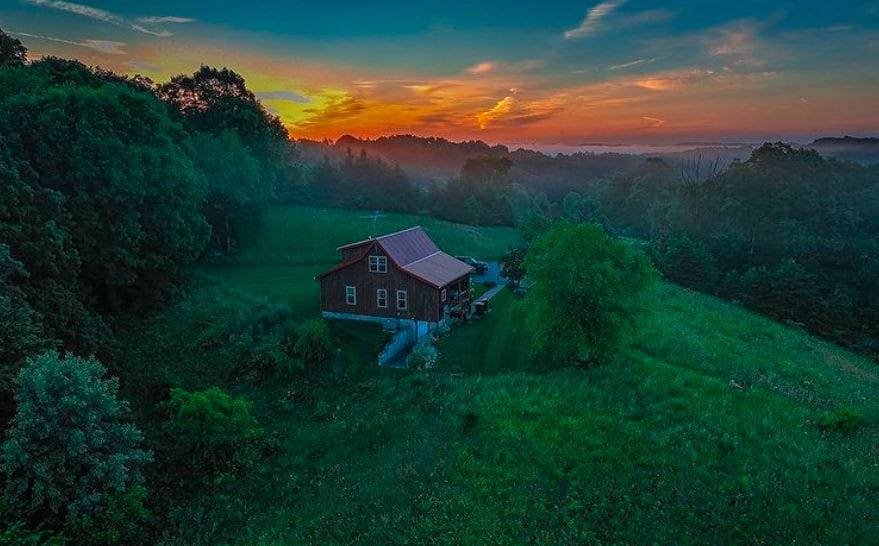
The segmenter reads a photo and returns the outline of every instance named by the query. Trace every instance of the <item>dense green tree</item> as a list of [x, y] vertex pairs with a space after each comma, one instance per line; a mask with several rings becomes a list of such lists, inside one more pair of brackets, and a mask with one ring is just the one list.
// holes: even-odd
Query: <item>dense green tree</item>
[[[65, 198], [60, 192], [42, 186], [35, 171], [25, 162], [13, 159], [11, 147], [3, 146], [5, 139], [0, 135], [0, 192], [4, 197], [0, 202], [0, 238], [8, 248], [8, 257], [4, 260], [9, 266], [3, 282], [6, 297], [20, 304], [7, 312], [22, 318], [27, 316], [36, 321], [45, 341], [39, 345], [51, 346], [58, 342], [75, 351], [90, 352], [99, 351], [107, 345], [108, 333], [104, 322], [84, 305], [84, 295], [79, 282], [80, 256], [72, 241], [70, 216], [65, 207]], [[15, 357], [16, 363], [29, 353], [22, 353], [20, 346]]]
[[81, 260], [79, 278], [89, 300], [104, 309], [117, 310], [123, 300], [130, 309], [162, 299], [189, 262], [199, 255], [210, 232], [200, 210], [204, 194], [203, 179], [186, 155], [186, 136], [168, 117], [165, 107], [150, 95], [119, 84], [105, 84], [98, 87], [60, 86], [6, 98], [0, 106], [0, 136], [19, 160], [33, 170], [41, 192], [54, 192], [66, 198], [64, 204], [69, 217], [69, 237]]
[[262, 169], [261, 177], [266, 185], [273, 188], [283, 179], [291, 176], [291, 164], [295, 157], [293, 146], [279, 118], [269, 113], [263, 106], [253, 92], [249, 90], [243, 77], [228, 68], [219, 69], [203, 66], [192, 75], [179, 75], [157, 88], [157, 95], [171, 105], [180, 116], [186, 128], [192, 133], [207, 133], [217, 135], [229, 131], [236, 132], [255, 158], [260, 161]]
[[19, 65], [24, 64], [27, 60], [27, 50], [20, 41], [8, 35], [0, 28], [0, 67], [5, 66]]
[[456, 221], [492, 225], [512, 225], [514, 219], [513, 202], [513, 185], [509, 174], [513, 163], [509, 158], [490, 155], [482, 155], [468, 159], [462, 167], [459, 176], [451, 179], [444, 185], [438, 185], [433, 188], [431, 199], [431, 206], [435, 213]]
[[259, 163], [242, 143], [237, 133], [233, 131], [225, 131], [215, 136], [204, 132], [193, 136], [193, 156], [195, 164], [205, 175], [207, 182], [207, 195], [204, 207], [205, 217], [212, 227], [212, 246], [229, 252], [260, 225], [261, 216], [271, 194], [271, 188], [263, 179]]
[[602, 362], [610, 360], [617, 349], [627, 328], [635, 327], [638, 316], [645, 308], [648, 288], [655, 278], [655, 273], [646, 256], [611, 238], [598, 225], [558, 222], [530, 245], [525, 264], [532, 284], [527, 297], [528, 320], [533, 332], [535, 353], [553, 363], [563, 363], [572, 360]]
[[673, 237], [666, 241], [663, 247], [653, 247], [653, 255], [657, 265], [667, 278], [682, 285], [706, 292], [715, 292], [718, 288], [719, 274], [717, 270], [715, 259], [706, 245], [699, 241], [695, 241], [686, 235]]
[[141, 432], [133, 425], [125, 422], [127, 404], [117, 398], [118, 383], [115, 378], [106, 379], [102, 364], [93, 358], [62, 357], [53, 351], [28, 360], [20, 373], [16, 395], [17, 410], [6, 440], [2, 447], [2, 470], [5, 477], [5, 494], [22, 513], [35, 513], [62, 520], [99, 512], [109, 495], [122, 492], [141, 481], [141, 467], [151, 460], [151, 453], [140, 448]]
[[518, 287], [525, 276], [526, 272], [525, 267], [525, 259], [528, 251], [527, 247], [511, 247], [507, 253], [501, 260], [501, 275]]
[[7, 385], [7, 369], [14, 369], [17, 375], [17, 364], [22, 363], [26, 356], [47, 345], [47, 340], [42, 329], [41, 318], [31, 307], [26, 298], [25, 294], [18, 285], [26, 282], [28, 275], [22, 264], [11, 257], [8, 246], [0, 243], [0, 363], [3, 367], [3, 371], [0, 375], [0, 390]]
[[177, 470], [177, 478], [183, 486], [213, 486], [232, 479], [258, 462], [261, 455], [262, 430], [252, 411], [252, 404], [244, 398], [231, 396], [217, 386], [203, 391], [191, 392], [178, 388], [172, 390], [170, 400], [163, 404], [170, 415], [163, 426], [167, 439], [167, 463]]
[[573, 223], [593, 223], [602, 225], [606, 223], [606, 219], [600, 209], [599, 203], [594, 199], [588, 196], [573, 191], [566, 194], [561, 203], [562, 214], [564, 218]]

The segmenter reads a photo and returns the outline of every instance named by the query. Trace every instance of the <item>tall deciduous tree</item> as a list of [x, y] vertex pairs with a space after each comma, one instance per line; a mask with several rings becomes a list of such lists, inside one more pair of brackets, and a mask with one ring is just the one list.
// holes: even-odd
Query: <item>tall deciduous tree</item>
[[161, 299], [187, 265], [201, 253], [210, 231], [200, 211], [204, 193], [204, 180], [186, 154], [186, 134], [168, 118], [166, 107], [149, 94], [122, 84], [106, 83], [96, 87], [63, 85], [7, 97], [0, 106], [0, 135], [19, 162], [32, 169], [40, 190], [63, 195], [69, 219], [69, 235], [81, 262], [79, 278], [89, 300], [103, 309], [116, 310], [124, 303], [130, 309]]
[[18, 39], [13, 38], [0, 29], [0, 66], [19, 65], [24, 64], [27, 60], [27, 50]]
[[527, 299], [530, 325], [534, 334], [534, 349], [536, 354], [557, 364], [572, 360], [602, 362], [609, 360], [618, 346], [626, 329], [635, 325], [639, 314], [644, 310], [646, 290], [657, 276], [645, 255], [609, 237], [598, 225], [558, 222], [530, 245], [525, 264], [532, 284]]
[[194, 163], [204, 173], [207, 184], [207, 195], [204, 207], [205, 217], [212, 227], [212, 245], [216, 248], [222, 248], [228, 253], [258, 226], [262, 212], [269, 198], [270, 189], [263, 181], [259, 163], [242, 143], [237, 133], [233, 131], [225, 131], [215, 136], [207, 133], [200, 133], [193, 136]]

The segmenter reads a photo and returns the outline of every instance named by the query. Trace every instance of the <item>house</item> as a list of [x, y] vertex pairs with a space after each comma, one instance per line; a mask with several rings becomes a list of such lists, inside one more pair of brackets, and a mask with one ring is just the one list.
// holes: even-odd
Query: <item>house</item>
[[470, 275], [474, 268], [441, 251], [419, 225], [405, 230], [345, 245], [338, 249], [342, 254], [340, 264], [318, 276], [321, 295], [321, 310], [323, 318], [337, 318], [385, 322], [389, 320], [408, 321], [416, 326], [416, 330], [431, 329], [444, 322], [451, 316], [468, 313], [470, 305]]

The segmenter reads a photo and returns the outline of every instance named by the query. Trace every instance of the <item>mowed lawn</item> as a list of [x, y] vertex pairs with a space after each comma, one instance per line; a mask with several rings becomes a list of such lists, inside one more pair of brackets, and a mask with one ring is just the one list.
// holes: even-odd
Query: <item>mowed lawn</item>
[[517, 230], [503, 227], [476, 227], [448, 222], [422, 216], [394, 213], [381, 213], [376, 219], [370, 211], [289, 206], [272, 208], [268, 211], [259, 235], [242, 251], [231, 256], [217, 259], [214, 263], [200, 266], [196, 270], [208, 277], [257, 296], [265, 297], [276, 302], [289, 302], [297, 316], [313, 316], [319, 310], [317, 275], [337, 263], [340, 256], [336, 249], [344, 244], [420, 225], [425, 229], [441, 249], [453, 255], [470, 255], [483, 259], [497, 259], [505, 253], [509, 247], [520, 243]]
[[[179, 305], [132, 341], [130, 367], [153, 374], [156, 361], [176, 367], [157, 375], [160, 382], [174, 376], [193, 389], [216, 383], [250, 399], [271, 440], [272, 454], [262, 466], [218, 493], [194, 499], [182, 542], [246, 544], [573, 544], [591, 543], [656, 544], [754, 543], [874, 544], [879, 533], [879, 375], [876, 364], [838, 347], [715, 298], [663, 282], [650, 300], [652, 309], [612, 363], [592, 368], [550, 369], [530, 357], [526, 301], [504, 290], [492, 301], [489, 315], [454, 329], [439, 342], [440, 362], [431, 372], [378, 369], [373, 358], [381, 343], [381, 333], [358, 324], [333, 323], [338, 355], [323, 371], [249, 381], [236, 376], [236, 365], [220, 348], [204, 349], [201, 342], [226, 302], [221, 293]], [[333, 233], [331, 248], [360, 236], [338, 226], [362, 213], [311, 209], [275, 209], [262, 244], [208, 273], [241, 290], [308, 306], [305, 296], [288, 294], [286, 286], [307, 286], [302, 276], [321, 267], [321, 252], [329, 262], [335, 255], [312, 241], [287, 241], [277, 226], [296, 221], [310, 233]], [[489, 256], [515, 240], [511, 231], [492, 230], [500, 239], [492, 246], [483, 240], [468, 249], [471, 229], [443, 223], [450, 251]], [[245, 260], [273, 259], [272, 265], [249, 270]], [[401, 217], [395, 227], [428, 220]], [[166, 358], [167, 347], [174, 347], [175, 358]], [[306, 253], [297, 260], [296, 244]], [[267, 274], [270, 267], [287, 273]]]

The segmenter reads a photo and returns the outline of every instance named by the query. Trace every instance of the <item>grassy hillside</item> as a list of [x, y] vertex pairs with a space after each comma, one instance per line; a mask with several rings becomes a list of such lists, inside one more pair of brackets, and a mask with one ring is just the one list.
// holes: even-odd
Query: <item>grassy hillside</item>
[[[330, 252], [307, 236], [283, 237], [279, 226], [291, 225], [337, 244], [361, 236], [342, 226], [359, 223], [358, 211], [275, 210], [260, 243], [240, 256], [241, 262], [265, 260], [284, 273], [269, 277], [240, 265], [210, 268], [209, 275], [237, 288], [198, 284], [187, 298], [129, 338], [128, 359], [121, 373], [139, 374], [135, 396], [170, 382], [194, 388], [215, 384], [251, 398], [275, 449], [261, 468], [216, 494], [195, 498], [175, 512], [183, 541], [246, 544], [356, 543], [556, 544], [589, 542], [653, 543], [873, 543], [879, 524], [879, 372], [873, 362], [722, 301], [668, 284], [658, 287], [654, 309], [614, 364], [596, 368], [549, 370], [530, 359], [522, 302], [505, 291], [494, 300], [489, 316], [456, 329], [440, 342], [441, 362], [432, 373], [381, 369], [374, 365], [382, 335], [368, 326], [339, 323], [332, 328], [341, 352], [325, 372], [243, 378], [232, 351], [212, 343], [218, 327], [238, 320], [255, 293], [315, 309], [307, 262], [333, 258]], [[491, 256], [515, 238], [511, 231], [473, 229], [435, 222], [431, 234], [452, 251]]]

